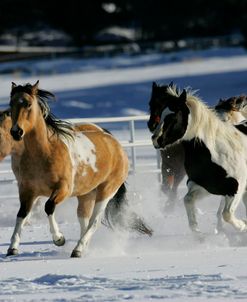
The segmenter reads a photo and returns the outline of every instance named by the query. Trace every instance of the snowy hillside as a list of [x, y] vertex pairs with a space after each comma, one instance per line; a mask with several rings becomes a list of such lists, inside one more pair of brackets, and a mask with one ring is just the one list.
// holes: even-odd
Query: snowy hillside
[[[215, 235], [216, 213], [220, 197], [212, 196], [198, 203], [198, 221], [203, 235], [195, 237], [190, 232], [182, 199], [186, 191], [185, 179], [179, 190], [179, 197], [174, 212], [166, 214], [164, 207], [166, 199], [160, 191], [158, 177], [156, 173], [138, 173], [128, 177], [128, 198], [133, 209], [142, 215], [155, 232], [152, 238], [119, 232], [113, 232], [102, 225], [94, 236], [86, 254], [81, 259], [71, 259], [70, 255], [79, 235], [79, 226], [76, 215], [76, 199], [68, 200], [58, 207], [56, 217], [66, 238], [65, 247], [53, 246], [43, 205], [32, 215], [30, 223], [23, 231], [19, 256], [7, 258], [5, 256], [13, 229], [18, 208], [17, 188], [15, 184], [0, 184], [1, 197], [0, 202], [0, 301], [134, 301], [208, 301], [232, 301], [236, 299], [247, 300], [247, 276], [245, 262], [247, 250], [247, 233], [239, 233], [226, 224], [224, 235]], [[200, 89], [199, 94], [210, 104], [214, 104], [218, 98], [247, 93], [247, 55], [243, 49], [207, 53], [178, 54], [176, 62], [171, 61], [174, 57], [162, 55], [149, 55], [140, 57], [120, 58], [76, 62], [68, 61], [33, 62], [33, 74], [0, 74], [0, 100], [2, 109], [7, 107], [11, 81], [18, 83], [34, 82], [39, 78], [41, 88], [50, 90], [57, 95], [58, 101], [53, 104], [53, 110], [56, 115], [62, 118], [130, 115], [147, 113], [152, 81], [166, 83], [173, 80], [180, 86], [190, 86], [195, 89]], [[155, 150], [151, 147], [137, 150], [143, 160], [149, 159], [155, 160]], [[143, 123], [138, 135], [149, 139], [150, 135]], [[10, 161], [8, 157], [0, 166], [0, 171], [10, 169]], [[120, 139], [125, 139], [126, 131], [117, 131], [116, 136]], [[236, 215], [245, 217], [245, 212], [241, 204]], [[41, 67], [47, 70], [41, 76]], [[48, 70], [55, 70], [54, 74], [49, 74]]]

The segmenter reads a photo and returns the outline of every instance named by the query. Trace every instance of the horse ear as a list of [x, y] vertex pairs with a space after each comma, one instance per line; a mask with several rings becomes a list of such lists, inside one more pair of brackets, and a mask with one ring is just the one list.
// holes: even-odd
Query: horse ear
[[157, 83], [155, 82], [152, 83], [152, 88], [155, 89], [153, 88], [157, 88]]
[[14, 82], [12, 82], [11, 89], [12, 90], [17, 86]]
[[173, 85], [173, 81], [171, 81], [168, 86], [171, 87], [173, 87], [174, 83]]
[[187, 98], [187, 93], [185, 89], [184, 88], [180, 96], [179, 95], [179, 99], [185, 102]]
[[38, 89], [39, 84], [39, 80], [37, 80], [37, 81], [32, 87], [32, 91], [35, 95]]

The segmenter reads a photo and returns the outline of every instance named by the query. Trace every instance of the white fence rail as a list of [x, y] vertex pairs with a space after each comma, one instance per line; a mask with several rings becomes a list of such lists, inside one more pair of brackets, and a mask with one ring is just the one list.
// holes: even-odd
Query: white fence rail
[[[126, 123], [128, 124], [129, 134], [129, 139], [125, 140], [120, 140], [120, 142], [124, 148], [130, 149], [131, 151], [131, 157], [130, 155], [131, 163], [131, 172], [138, 172], [137, 158], [136, 153], [136, 148], [139, 147], [148, 147], [148, 146], [152, 147], [152, 143], [150, 138], [148, 139], [143, 139], [137, 138], [136, 131], [136, 122], [145, 122], [149, 119], [149, 115], [144, 115], [140, 116], [117, 117], [103, 118], [92, 118], [72, 119], [68, 120], [73, 123], [86, 123], [107, 124]], [[154, 169], [157, 173], [160, 169], [160, 157], [158, 151], [157, 154], [157, 159], [155, 165], [155, 169]]]
[[[144, 169], [140, 169], [141, 165], [138, 165], [137, 152], [137, 148], [142, 147], [149, 147], [153, 149], [152, 143], [150, 137], [147, 139], [138, 138], [137, 135], [136, 122], [146, 122], [150, 116], [145, 115], [141, 116], [117, 117], [103, 118], [82, 118], [78, 119], [76, 118], [67, 120], [70, 122], [78, 124], [85, 123], [93, 123], [100, 124], [100, 126], [105, 127], [102, 125], [107, 124], [107, 128], [111, 131], [114, 126], [112, 125], [120, 124], [118, 125], [125, 124], [125, 130], [127, 127], [128, 138], [124, 140], [119, 140], [125, 149], [130, 150], [129, 156], [130, 160], [130, 173], [138, 173], [139, 169], [142, 173]], [[11, 170], [0, 170], [0, 184], [11, 183], [15, 182], [14, 176]], [[147, 165], [149, 167], [144, 172], [153, 172], [160, 173], [160, 157], [158, 151], [155, 156], [156, 158], [151, 164]], [[120, 133], [122, 127], [118, 127]], [[146, 126], [145, 124], [144, 130]]]

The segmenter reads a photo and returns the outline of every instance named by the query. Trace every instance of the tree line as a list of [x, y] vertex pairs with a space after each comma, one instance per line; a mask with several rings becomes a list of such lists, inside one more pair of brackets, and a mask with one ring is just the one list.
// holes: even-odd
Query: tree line
[[247, 0], [189, 0], [185, 1], [171, 0], [112, 0], [108, 1], [96, 0], [72, 0], [66, 1], [48, 0], [0, 0], [0, 33], [13, 29], [25, 30], [32, 29], [45, 24], [63, 30], [71, 36], [76, 45], [81, 45], [87, 43], [97, 43], [94, 38], [96, 33], [100, 30], [112, 26], [116, 26], [132, 28], [138, 30], [139, 34], [136, 40], [147, 41], [151, 41], [177, 39], [189, 37], [199, 37], [220, 35], [224, 35], [236, 32], [240, 32], [247, 38]]

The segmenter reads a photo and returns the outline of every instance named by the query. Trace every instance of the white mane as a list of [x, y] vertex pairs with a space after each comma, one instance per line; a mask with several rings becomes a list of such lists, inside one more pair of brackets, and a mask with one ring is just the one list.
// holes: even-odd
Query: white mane
[[[242, 157], [246, 163], [247, 157], [247, 137], [239, 131], [231, 124], [223, 121], [219, 118], [214, 110], [209, 108], [206, 104], [195, 95], [195, 91], [187, 90], [187, 99], [186, 104], [190, 112], [188, 119], [188, 125], [185, 133], [181, 140], [191, 140], [195, 138], [202, 140], [210, 151], [213, 161], [221, 165], [229, 172], [236, 171], [236, 157]], [[169, 87], [168, 92], [174, 96], [179, 96], [176, 87]]]

